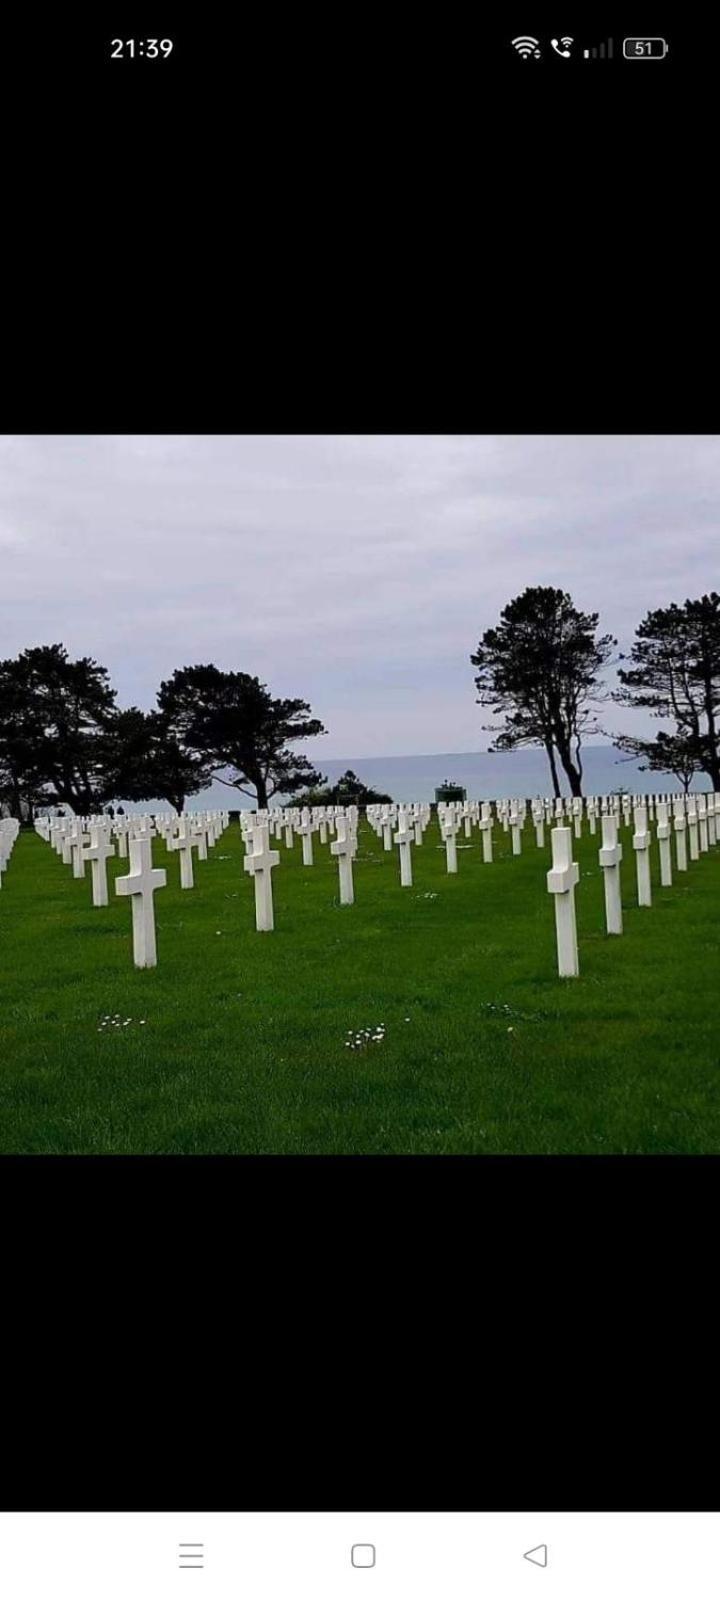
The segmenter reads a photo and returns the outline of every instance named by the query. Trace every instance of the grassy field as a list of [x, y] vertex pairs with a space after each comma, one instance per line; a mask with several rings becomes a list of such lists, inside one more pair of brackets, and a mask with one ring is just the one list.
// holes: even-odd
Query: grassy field
[[[495, 827], [495, 862], [483, 866], [478, 833], [458, 850], [459, 875], [449, 878], [435, 823], [413, 854], [415, 885], [400, 889], [397, 850], [387, 855], [367, 824], [361, 826], [353, 908], [338, 906], [337, 863], [315, 839], [315, 867], [303, 868], [299, 840], [274, 872], [275, 933], [255, 933], [253, 885], [244, 871], [239, 827], [233, 822], [206, 861], [195, 864], [195, 890], [180, 891], [178, 859], [154, 841], [155, 864], [167, 867], [169, 887], [156, 895], [159, 967], [148, 972], [133, 969], [130, 903], [112, 894], [109, 908], [92, 908], [90, 879], [75, 881], [51, 848], [30, 832], [20, 835], [0, 892], [0, 1149], [6, 1153], [692, 1153], [720, 1151], [720, 1037], [717, 1018], [720, 885], [720, 845], [661, 890], [653, 847], [653, 907], [637, 908], [630, 830], [622, 829], [625, 934], [612, 940], [605, 935], [598, 837], [575, 844], [581, 874], [577, 897], [581, 977], [562, 981], [557, 978], [553, 903], [544, 886], [550, 848], [540, 851], [528, 825], [520, 859], [510, 854], [510, 835]], [[384, 1039], [353, 1051], [345, 1046], [349, 1031], [385, 1025]], [[109, 862], [112, 876], [127, 871], [126, 861]], [[118, 1013], [123, 1026], [102, 1025]]]

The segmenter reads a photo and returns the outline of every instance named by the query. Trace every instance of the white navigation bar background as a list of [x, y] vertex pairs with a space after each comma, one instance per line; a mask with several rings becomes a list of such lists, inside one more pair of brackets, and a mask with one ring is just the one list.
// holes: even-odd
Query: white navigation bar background
[[[636, 1600], [643, 1594], [658, 1600], [720, 1600], [720, 1513], [179, 1513], [0, 1513], [2, 1560], [1, 1586], [4, 1600], [176, 1600], [359, 1600], [592, 1600]], [[547, 1547], [547, 1565], [525, 1555]]]

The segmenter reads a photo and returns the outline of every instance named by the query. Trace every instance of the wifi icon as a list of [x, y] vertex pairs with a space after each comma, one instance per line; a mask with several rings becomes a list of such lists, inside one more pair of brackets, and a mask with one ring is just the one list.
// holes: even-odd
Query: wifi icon
[[512, 40], [512, 45], [521, 57], [526, 57], [533, 56], [536, 58], [540, 58], [541, 53], [538, 40], [530, 36], [520, 36]]

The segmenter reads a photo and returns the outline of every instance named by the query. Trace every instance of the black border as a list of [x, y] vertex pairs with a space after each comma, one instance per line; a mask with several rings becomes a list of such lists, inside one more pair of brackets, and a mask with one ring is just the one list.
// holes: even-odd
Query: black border
[[[712, 224], [716, 22], [703, 20], [702, 42], [669, 77], [615, 82], [611, 100], [601, 78], [524, 82], [478, 48], [459, 55], [454, 31], [416, 36], [351, 21], [353, 57], [334, 32], [336, 75], [299, 73], [291, 36], [272, 74], [246, 69], [231, 95], [187, 78], [161, 93], [134, 77], [132, 92], [90, 78], [98, 20], [77, 32], [75, 12], [26, 31], [23, 56], [5, 47], [4, 85], [16, 162], [9, 175], [6, 322], [0, 426], [8, 432], [719, 432], [712, 335], [715, 253], [703, 231]], [[4, 1408], [0, 1506], [21, 1510], [335, 1509], [470, 1510], [716, 1510], [718, 1494], [709, 1464], [715, 1365], [716, 1158], [28, 1158], [0, 1157]], [[620, 28], [599, 17], [600, 31], [667, 31], [658, 15], [634, 6]], [[213, 51], [211, 73], [235, 70], [231, 52]], [[26, 144], [34, 121], [42, 131], [39, 151]]]

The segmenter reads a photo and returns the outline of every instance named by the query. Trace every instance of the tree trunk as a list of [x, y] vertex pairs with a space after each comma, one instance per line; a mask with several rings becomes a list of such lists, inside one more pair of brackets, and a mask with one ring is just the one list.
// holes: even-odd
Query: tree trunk
[[257, 802], [257, 810], [267, 809], [268, 804], [267, 785], [262, 775], [258, 773], [252, 777], [252, 783], [256, 790]]
[[569, 782], [572, 797], [582, 797], [582, 788], [581, 775], [573, 762], [569, 744], [558, 744], [558, 751], [562, 765]]
[[559, 798], [561, 792], [558, 777], [554, 750], [552, 742], [548, 742], [545, 746], [549, 761], [551, 770], [555, 798]]
[[704, 760], [701, 755], [700, 762], [702, 770], [710, 777], [714, 792], [720, 791], [720, 757], [719, 757], [717, 748], [708, 738], [708, 745], [707, 756]]
[[[581, 749], [581, 744], [579, 735], [576, 735], [576, 742], [575, 761], [580, 785], [582, 786], [583, 772], [582, 762], [580, 753]], [[581, 786], [579, 793], [582, 794], [582, 788]]]

